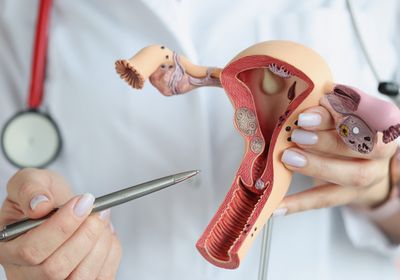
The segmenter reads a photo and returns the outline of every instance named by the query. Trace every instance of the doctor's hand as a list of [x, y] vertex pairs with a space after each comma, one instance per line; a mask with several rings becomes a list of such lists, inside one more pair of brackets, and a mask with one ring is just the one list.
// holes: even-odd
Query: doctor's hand
[[317, 179], [326, 183], [312, 188], [300, 193], [294, 194], [286, 197], [275, 212], [275, 215], [283, 215], [313, 209], [349, 204], [365, 207], [374, 207], [385, 201], [389, 193], [389, 165], [391, 157], [396, 151], [396, 143], [385, 144], [381, 141], [382, 136], [378, 135], [378, 141], [370, 154], [362, 154], [352, 150], [345, 144], [336, 131], [333, 117], [325, 107], [317, 106], [308, 109], [299, 115], [298, 126], [291, 134], [291, 141], [295, 143], [296, 147], [285, 150], [281, 159], [288, 169]]
[[4, 268], [8, 279], [115, 279], [121, 256], [121, 247], [110, 223], [110, 212], [106, 210], [100, 213], [89, 216], [94, 200], [93, 196], [89, 194], [74, 197], [67, 184], [61, 177], [51, 171], [32, 169], [24, 169], [15, 174], [10, 180], [7, 187], [8, 195], [3, 204], [0, 214], [0, 227], [24, 218], [38, 218], [44, 216], [56, 207], [63, 205], [55, 214], [41, 225], [13, 240], [5, 242], [0, 242], [0, 263]]

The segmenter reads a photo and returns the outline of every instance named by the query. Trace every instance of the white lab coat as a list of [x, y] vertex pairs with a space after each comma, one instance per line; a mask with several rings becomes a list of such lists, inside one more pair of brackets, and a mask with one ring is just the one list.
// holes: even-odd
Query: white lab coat
[[[203, 259], [195, 248], [195, 244], [226, 194], [243, 155], [243, 140], [232, 126], [233, 109], [222, 89], [206, 88], [181, 96], [169, 98], [162, 96], [147, 83], [143, 91], [135, 91], [119, 78], [114, 69], [114, 60], [129, 57], [142, 47], [152, 43], [161, 43], [185, 55], [198, 64], [222, 67], [241, 50], [259, 41], [278, 39], [294, 40], [312, 47], [324, 57], [331, 66], [336, 81], [353, 85], [376, 95], [376, 83], [353, 34], [344, 1], [256, 1], [225, 0], [221, 1], [168, 0], [116, 1], [67, 1], [55, 0], [51, 23], [45, 96], [42, 110], [50, 113], [61, 129], [64, 147], [60, 156], [50, 167], [67, 178], [76, 193], [91, 192], [97, 196], [146, 180], [190, 169], [202, 169], [202, 174], [193, 180], [113, 209], [112, 220], [123, 246], [124, 253], [118, 279], [175, 279], [209, 280], [231, 279], [256, 279], [259, 265], [260, 236], [255, 242], [239, 269], [231, 271], [214, 267]], [[335, 208], [312, 211], [275, 219], [270, 260], [270, 280], [399, 279], [400, 273], [395, 266], [396, 250], [372, 224], [348, 210]], [[0, 6], [0, 127], [17, 111], [25, 108], [30, 76], [32, 43], [36, 18], [37, 1], [1, 0]], [[399, 78], [400, 48], [399, 37], [399, 4], [396, 0], [374, 1], [353, 1], [361, 30], [382, 79]], [[16, 170], [0, 154], [0, 200], [4, 199], [6, 182]], [[296, 174], [291, 189], [292, 193], [307, 188], [312, 184], [310, 179]]]

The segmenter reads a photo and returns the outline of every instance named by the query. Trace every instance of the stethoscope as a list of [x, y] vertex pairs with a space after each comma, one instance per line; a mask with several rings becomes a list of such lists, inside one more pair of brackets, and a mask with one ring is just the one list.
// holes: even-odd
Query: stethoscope
[[354, 13], [351, 2], [350, 0], [346, 0], [346, 6], [349, 13], [350, 18], [354, 33], [359, 43], [364, 56], [371, 71], [373, 75], [378, 83], [378, 91], [383, 94], [391, 97], [395, 99], [400, 93], [399, 83], [395, 81], [382, 81], [379, 76], [376, 68], [370, 56], [360, 32]]
[[55, 160], [60, 152], [62, 144], [60, 132], [54, 120], [46, 113], [39, 111], [39, 108], [42, 103], [44, 92], [44, 87], [48, 36], [49, 24], [52, 0], [42, 0], [39, 7], [38, 20], [36, 25], [36, 29], [30, 87], [27, 104], [29, 108], [12, 116], [3, 128], [1, 135], [1, 144], [4, 155], [10, 163], [19, 168], [28, 167], [43, 167], [49, 164]]
[[[61, 150], [62, 144], [62, 140], [60, 132], [56, 123], [49, 115], [39, 110], [44, 94], [43, 90], [45, 77], [47, 47], [50, 13], [53, 0], [40, 0], [38, 19], [36, 29], [30, 88], [28, 99], [28, 109], [16, 114], [7, 122], [3, 128], [1, 136], [1, 144], [4, 155], [10, 163], [19, 168], [28, 167], [45, 167], [56, 159]], [[383, 94], [394, 98], [399, 95], [399, 84], [395, 81], [381, 81], [377, 71], [372, 61], [366, 48], [358, 27], [351, 4], [350, 0], [346, 0], [347, 9], [348, 9], [355, 35], [359, 43], [368, 65], [372, 72], [378, 83], [378, 91]]]

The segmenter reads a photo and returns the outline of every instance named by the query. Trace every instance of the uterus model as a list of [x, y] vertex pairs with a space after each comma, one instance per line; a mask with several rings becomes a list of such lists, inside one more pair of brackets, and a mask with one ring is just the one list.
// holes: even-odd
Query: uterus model
[[[343, 85], [334, 85], [328, 65], [316, 52], [299, 44], [286, 41], [270, 41], [254, 45], [244, 50], [235, 57], [223, 68], [198, 66], [193, 64], [186, 58], [160, 45], [152, 45], [141, 50], [128, 60], [117, 60], [116, 71], [128, 84], [137, 89], [142, 88], [146, 79], [165, 96], [181, 95], [201, 86], [211, 86], [222, 87], [227, 94], [234, 108], [234, 125], [245, 141], [244, 155], [227, 195], [196, 245], [200, 253], [211, 263], [219, 267], [230, 269], [237, 268], [259, 232], [287, 193], [292, 176], [292, 172], [285, 168], [280, 159], [284, 150], [294, 146], [290, 138], [291, 132], [296, 126], [299, 113], [310, 107], [325, 104], [333, 112], [339, 116], [337, 126], [338, 133], [349, 147], [362, 153], [367, 153], [372, 151], [378, 130], [383, 132], [386, 143], [393, 140], [399, 135], [400, 113], [394, 105], [369, 96], [356, 89]], [[373, 110], [376, 103], [386, 112], [384, 120], [374, 117]]]

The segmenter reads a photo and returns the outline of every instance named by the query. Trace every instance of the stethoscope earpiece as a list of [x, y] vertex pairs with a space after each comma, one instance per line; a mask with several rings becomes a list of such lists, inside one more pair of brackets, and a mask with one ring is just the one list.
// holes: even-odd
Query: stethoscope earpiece
[[399, 84], [395, 82], [380, 82], [378, 86], [378, 91], [383, 94], [391, 97], [395, 97], [399, 95]]

